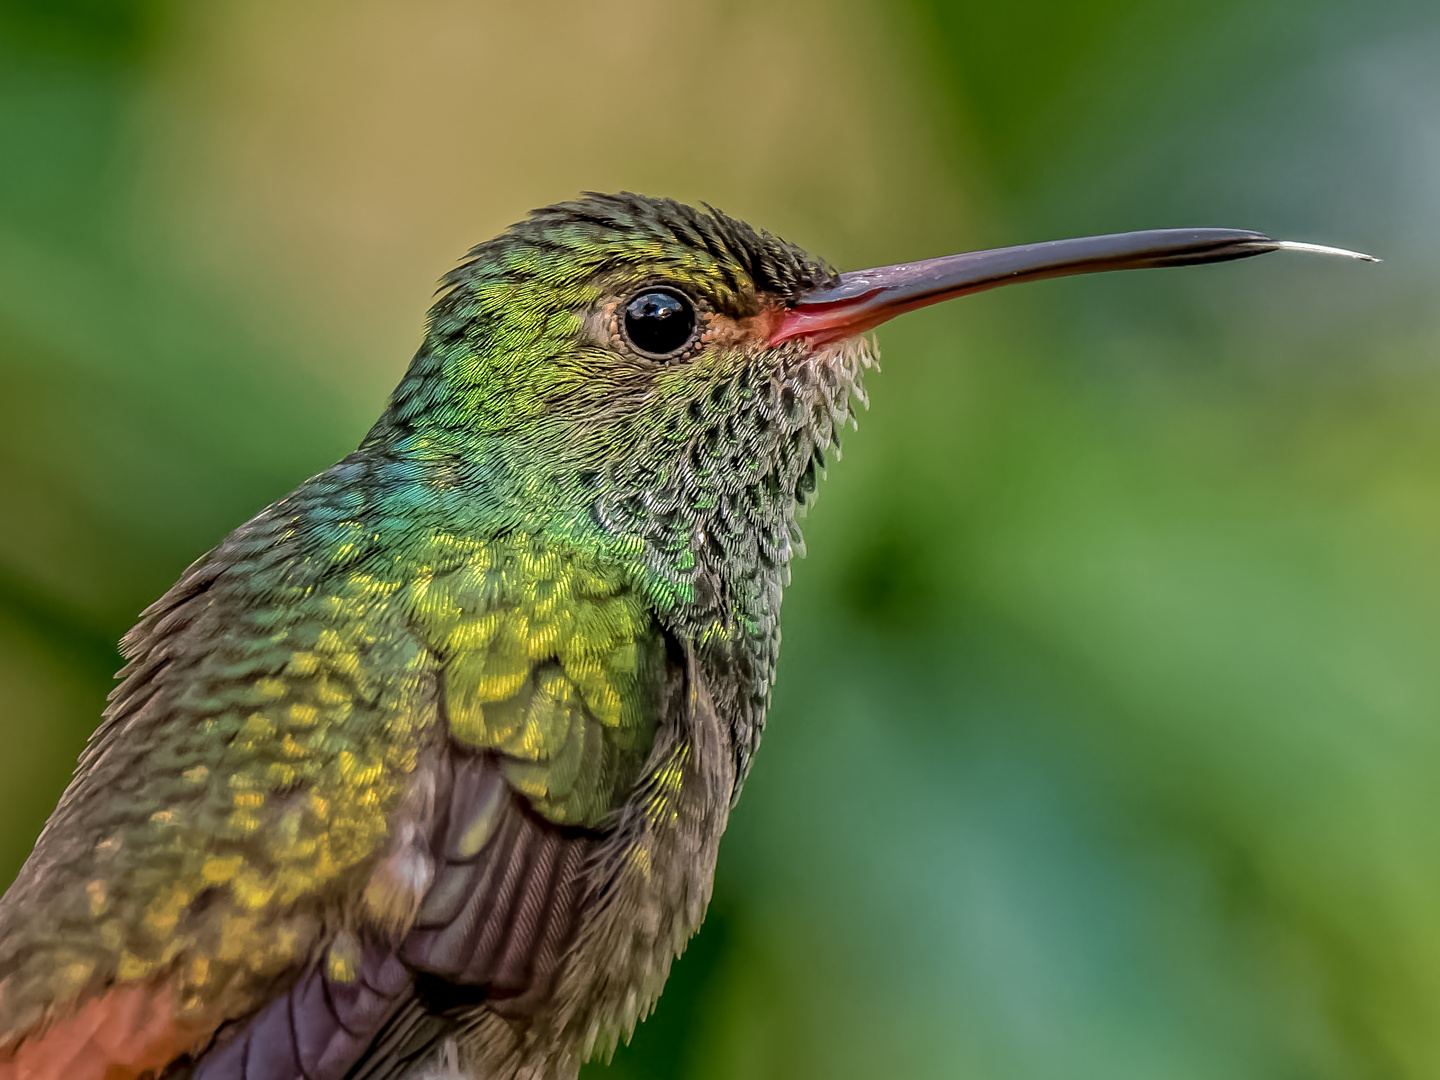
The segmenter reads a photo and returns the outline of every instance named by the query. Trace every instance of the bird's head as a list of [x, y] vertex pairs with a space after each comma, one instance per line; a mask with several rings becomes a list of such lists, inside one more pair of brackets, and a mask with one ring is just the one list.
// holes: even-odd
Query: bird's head
[[[802, 298], [839, 285], [841, 276], [799, 248], [711, 209], [697, 209], [666, 199], [600, 194], [548, 207], [479, 246], [444, 280], [445, 292], [431, 311], [426, 341], [371, 439], [412, 460], [433, 462], [458, 487], [472, 493], [486, 514], [518, 527], [570, 528], [607, 534], [622, 542], [666, 532], [665, 544], [686, 547], [700, 519], [739, 510], [739, 493], [751, 504], [732, 530], [764, 533], [788, 551], [788, 519], [850, 409], [871, 354], [862, 336], [850, 335], [821, 344], [780, 334]], [[712, 523], [705, 535], [712, 540], [726, 531]]]

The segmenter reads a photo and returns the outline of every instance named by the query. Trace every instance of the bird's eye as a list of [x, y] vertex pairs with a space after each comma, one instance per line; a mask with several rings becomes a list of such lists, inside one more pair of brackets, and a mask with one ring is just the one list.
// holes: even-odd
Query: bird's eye
[[623, 312], [623, 327], [626, 338], [635, 349], [651, 357], [666, 358], [676, 355], [692, 342], [697, 323], [695, 305], [683, 293], [670, 288], [650, 287], [637, 294], [626, 303]]

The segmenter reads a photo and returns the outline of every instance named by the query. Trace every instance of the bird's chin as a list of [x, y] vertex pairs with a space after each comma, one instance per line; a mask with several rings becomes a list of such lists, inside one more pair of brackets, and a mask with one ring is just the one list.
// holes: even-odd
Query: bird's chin
[[801, 420], [792, 437], [803, 438], [823, 455], [838, 447], [841, 430], [846, 426], [855, 427], [858, 407], [867, 408], [869, 403], [863, 384], [865, 372], [878, 365], [879, 351], [873, 337], [867, 334], [824, 343], [805, 341], [790, 342], [771, 353], [780, 360], [778, 374], [781, 384], [790, 392], [782, 397], [791, 398], [797, 405], [791, 417]]
[[833, 401], [837, 391], [847, 390], [868, 407], [868, 400], [863, 393], [863, 379], [865, 372], [879, 364], [879, 346], [873, 335], [866, 333], [821, 343], [807, 340], [789, 342], [778, 351], [784, 358], [781, 367], [781, 378], [788, 382], [793, 381], [804, 384], [817, 377], [829, 393], [825, 396]]

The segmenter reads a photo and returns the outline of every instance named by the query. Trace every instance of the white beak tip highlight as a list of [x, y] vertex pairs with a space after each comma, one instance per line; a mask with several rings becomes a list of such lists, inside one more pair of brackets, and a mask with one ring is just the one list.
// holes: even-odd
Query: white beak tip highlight
[[1277, 250], [1281, 250], [1343, 257], [1355, 260], [1378, 263], [1383, 260], [1367, 254], [1335, 247], [1301, 242], [1276, 240], [1272, 242]]

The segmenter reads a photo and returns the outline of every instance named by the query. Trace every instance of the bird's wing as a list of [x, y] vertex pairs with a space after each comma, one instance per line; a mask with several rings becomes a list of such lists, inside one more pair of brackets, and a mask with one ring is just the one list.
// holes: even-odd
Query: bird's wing
[[[683, 670], [639, 594], [620, 576], [589, 556], [524, 539], [452, 547], [448, 559], [438, 552], [406, 587], [409, 616], [439, 662], [436, 698], [447, 738], [433, 773], [433, 807], [415, 802], [415, 815], [396, 819], [392, 836], [413, 836], [416, 847], [381, 860], [367, 887], [380, 917], [406, 929], [394, 947], [355, 950], [353, 963], [339, 973], [319, 962], [258, 1014], [222, 1035], [194, 1069], [196, 1080], [331, 1080], [353, 1062], [358, 1075], [389, 1076], [391, 1067], [421, 1055], [455, 1023], [456, 1012], [484, 1001], [507, 1016], [525, 1016], [549, 990], [593, 887], [590, 860], [652, 756], [657, 722], [684, 695]], [[420, 878], [430, 882], [421, 901], [407, 885]], [[423, 867], [408, 855], [424, 848]]]
[[341, 979], [320, 963], [309, 968], [297, 983], [228, 1036], [224, 1032], [190, 1075], [197, 1080], [333, 1080], [357, 1075], [389, 1079], [426, 1054], [459, 1024], [459, 1012], [484, 1002], [523, 1017], [550, 985], [573, 937], [587, 890], [587, 862], [599, 840], [586, 830], [554, 827], [535, 814], [505, 781], [499, 762], [490, 755], [456, 755], [449, 799], [442, 808], [434, 852], [438, 870], [415, 927], [400, 943], [366, 951]]
[[675, 644], [668, 658], [660, 721], [651, 752], [620, 813], [599, 830], [554, 826], [494, 778], [496, 762], [486, 754], [458, 758], [451, 804], [436, 834], [437, 877], [399, 954], [417, 976], [412, 990], [345, 1080], [382, 1080], [419, 1075], [451, 1037], [462, 1043], [477, 1075], [509, 1075], [549, 1053], [560, 1075], [631, 1030], [662, 987], [670, 964], [704, 916], [717, 847], [734, 784], [733, 754], [726, 726], [691, 654]]

